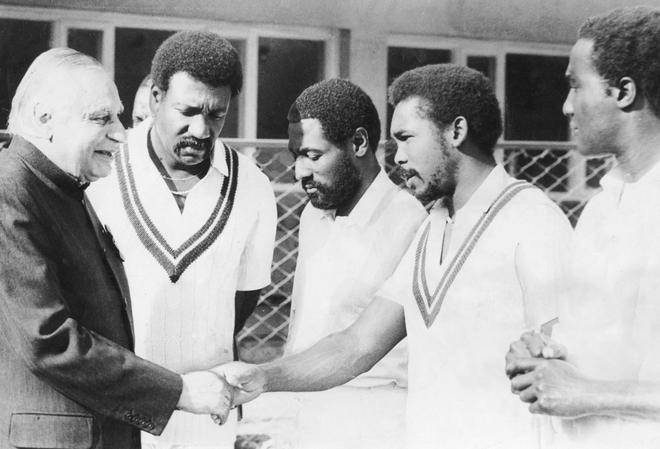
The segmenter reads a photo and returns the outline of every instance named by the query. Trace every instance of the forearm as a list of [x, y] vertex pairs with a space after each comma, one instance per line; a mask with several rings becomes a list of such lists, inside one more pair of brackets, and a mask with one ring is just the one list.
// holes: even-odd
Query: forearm
[[654, 382], [646, 381], [642, 382], [630, 381], [593, 381], [589, 390], [584, 396], [585, 404], [585, 409], [594, 415], [604, 415], [623, 418], [636, 419], [660, 420], [660, 382]]
[[328, 389], [345, 383], [371, 368], [384, 354], [377, 353], [361, 346], [358, 338], [345, 331], [328, 336], [310, 348], [302, 352], [262, 365], [266, 376], [265, 391], [318, 391]]

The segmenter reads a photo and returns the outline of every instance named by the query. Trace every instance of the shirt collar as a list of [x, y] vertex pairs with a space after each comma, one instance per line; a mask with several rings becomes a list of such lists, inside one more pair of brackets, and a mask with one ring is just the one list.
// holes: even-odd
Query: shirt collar
[[316, 209], [323, 219], [336, 220], [341, 220], [349, 224], [353, 224], [359, 226], [366, 226], [374, 215], [378, 210], [381, 202], [394, 185], [385, 172], [381, 169], [348, 216], [337, 217], [335, 209], [327, 210]]
[[30, 142], [19, 135], [14, 135], [7, 151], [14, 151], [32, 167], [43, 175], [58, 187], [71, 196], [78, 198], [82, 198], [83, 192], [90, 183], [80, 181], [75, 177], [61, 169], [40, 150]]
[[[470, 197], [466, 203], [461, 209], [456, 211], [456, 216], [466, 211], [472, 211], [485, 212], [510, 181], [511, 178], [501, 164], [497, 164]], [[442, 205], [442, 202], [437, 203]]]
[[628, 182], [624, 181], [621, 171], [618, 165], [616, 165], [607, 173], [601, 178], [600, 183], [601, 187], [605, 190], [617, 190], [621, 189], [626, 185], [645, 185], [646, 183], [650, 183], [660, 181], [660, 162], [657, 162], [653, 167], [644, 174], [641, 178], [634, 182]]

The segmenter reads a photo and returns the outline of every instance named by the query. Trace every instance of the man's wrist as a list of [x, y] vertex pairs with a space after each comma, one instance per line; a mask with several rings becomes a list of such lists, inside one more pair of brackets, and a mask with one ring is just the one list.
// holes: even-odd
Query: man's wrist
[[272, 362], [268, 363], [257, 365], [261, 372], [262, 378], [262, 392], [270, 392], [275, 390], [270, 389], [273, 387], [272, 382], [273, 379], [276, 379], [277, 372], [279, 372], [276, 362]]

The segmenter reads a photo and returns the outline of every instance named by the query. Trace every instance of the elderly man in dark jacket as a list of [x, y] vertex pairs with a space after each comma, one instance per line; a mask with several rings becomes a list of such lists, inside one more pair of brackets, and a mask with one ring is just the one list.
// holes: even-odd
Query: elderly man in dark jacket
[[0, 371], [0, 448], [139, 448], [139, 430], [160, 434], [174, 409], [219, 415], [224, 420], [231, 401], [231, 392], [222, 378], [208, 371], [181, 375], [134, 356], [130, 301], [121, 259], [109, 233], [99, 222], [83, 191], [88, 183], [108, 174], [113, 158], [125, 136], [117, 115], [122, 110], [115, 86], [97, 61], [71, 49], [52, 49], [37, 58], [21, 81], [12, 104], [8, 128], [15, 134], [10, 146], [0, 153]]

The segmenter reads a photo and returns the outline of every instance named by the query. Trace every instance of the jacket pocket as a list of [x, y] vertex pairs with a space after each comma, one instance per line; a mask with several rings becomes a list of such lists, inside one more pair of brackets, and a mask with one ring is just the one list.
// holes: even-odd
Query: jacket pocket
[[16, 412], [11, 415], [9, 434], [10, 446], [21, 449], [25, 448], [38, 449], [91, 449], [93, 445], [93, 438], [94, 420], [93, 416], [85, 414], [63, 413]]

